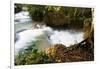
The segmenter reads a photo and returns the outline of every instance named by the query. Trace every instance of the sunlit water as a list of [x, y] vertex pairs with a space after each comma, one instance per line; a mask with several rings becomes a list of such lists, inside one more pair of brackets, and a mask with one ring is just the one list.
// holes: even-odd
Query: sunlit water
[[[22, 12], [15, 15], [16, 16], [15, 19], [15, 30], [16, 32], [24, 29], [27, 29], [18, 33], [16, 33], [17, 38], [16, 36], [15, 40], [16, 38], [18, 39], [15, 43], [15, 51], [17, 51], [17, 53], [20, 49], [24, 49], [28, 47], [31, 42], [35, 42], [33, 43], [37, 46], [35, 47], [38, 48], [40, 50], [44, 49], [48, 47], [52, 44], [62, 44], [66, 46], [67, 47], [73, 44], [81, 42], [83, 39], [83, 33], [82, 31], [68, 30], [69, 29], [63, 30], [56, 30], [50, 27], [45, 27], [45, 26], [39, 29], [35, 29], [31, 30], [30, 28], [33, 27], [33, 24], [30, 18], [31, 17], [29, 17], [27, 12]], [[48, 28], [50, 29], [47, 29]]]

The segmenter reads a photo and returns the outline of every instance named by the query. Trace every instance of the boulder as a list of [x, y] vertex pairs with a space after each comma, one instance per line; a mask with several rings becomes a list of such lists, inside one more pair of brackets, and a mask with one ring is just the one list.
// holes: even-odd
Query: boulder
[[44, 17], [44, 21], [47, 25], [52, 26], [57, 26], [55, 27], [61, 26], [59, 27], [66, 25], [70, 23], [70, 18], [67, 16], [61, 11], [49, 11]]

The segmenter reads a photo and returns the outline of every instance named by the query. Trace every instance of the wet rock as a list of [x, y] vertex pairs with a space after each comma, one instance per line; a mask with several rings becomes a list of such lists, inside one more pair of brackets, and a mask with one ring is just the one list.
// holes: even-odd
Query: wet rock
[[18, 13], [23, 10], [22, 9], [21, 5], [15, 4], [14, 9], [15, 10], [14, 13]]

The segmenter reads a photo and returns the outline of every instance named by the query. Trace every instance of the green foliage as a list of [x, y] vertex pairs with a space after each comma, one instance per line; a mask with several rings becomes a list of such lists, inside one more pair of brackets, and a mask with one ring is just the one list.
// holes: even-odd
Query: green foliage
[[[80, 29], [84, 27], [84, 20], [89, 19], [87, 18], [92, 18], [92, 9], [90, 8], [86, 8], [72, 7], [62, 7], [61, 9], [66, 15], [66, 16], [70, 17], [70, 21], [69, 28], [78, 29]], [[91, 21], [92, 23], [92, 20]]]
[[42, 51], [38, 51], [38, 49], [37, 49], [33, 46], [31, 45], [29, 48], [19, 52], [19, 54], [15, 56], [15, 65], [24, 65], [37, 64], [51, 63], [53, 63], [54, 62], [52, 58], [49, 57], [46, 53]]
[[86, 8], [74, 7], [61, 7], [61, 11], [62, 9], [68, 17], [69, 15], [71, 18], [76, 17], [82, 17], [80, 18], [84, 17], [82, 18], [88, 18], [92, 17], [92, 13], [91, 8]]
[[45, 11], [45, 6], [35, 5], [27, 5], [29, 13], [32, 19], [36, 21], [42, 21], [43, 19], [43, 18]]
[[47, 6], [45, 7], [48, 11], [53, 10], [60, 10], [61, 7], [59, 6]]
[[83, 30], [84, 20], [85, 20], [89, 18], [92, 18], [92, 9], [91, 8], [87, 8], [75, 7], [71, 7], [57, 6], [43, 5], [39, 5], [25, 4], [16, 4], [19, 6], [24, 6], [28, 8], [29, 14], [33, 21], [38, 21], [42, 22], [42, 21], [48, 25], [51, 25], [55, 27], [61, 26], [59, 27], [63, 26], [66, 26], [66, 28], [70, 27], [69, 28], [77, 29], [81, 29], [82, 28]]

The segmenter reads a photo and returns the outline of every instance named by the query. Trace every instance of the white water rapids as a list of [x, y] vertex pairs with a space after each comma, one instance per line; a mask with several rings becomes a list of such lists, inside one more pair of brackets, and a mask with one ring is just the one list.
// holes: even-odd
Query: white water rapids
[[[29, 13], [22, 12], [17, 14], [14, 16], [16, 16], [15, 19], [15, 28], [19, 30], [26, 29], [28, 29], [23, 31], [22, 31], [18, 33], [16, 33], [17, 38], [16, 36], [15, 40], [16, 38], [18, 39], [15, 43], [15, 52], [18, 52], [19, 50], [27, 48], [29, 46], [28, 44], [33, 41], [36, 46], [36, 48], [41, 49], [47, 48], [48, 47], [52, 44], [62, 44], [66, 46], [67, 47], [73, 44], [81, 42], [83, 39], [83, 33], [82, 31], [68, 30], [69, 29], [63, 30], [56, 30], [50, 27], [47, 27], [45, 26], [39, 29], [32, 29], [34, 30], [30, 29], [29, 25], [30, 26], [33, 24], [31, 23], [24, 23], [28, 20], [26, 19], [31, 20], [28, 15], [25, 15]], [[16, 23], [16, 20], [20, 21]], [[20, 23], [23, 22], [23, 24]]]

